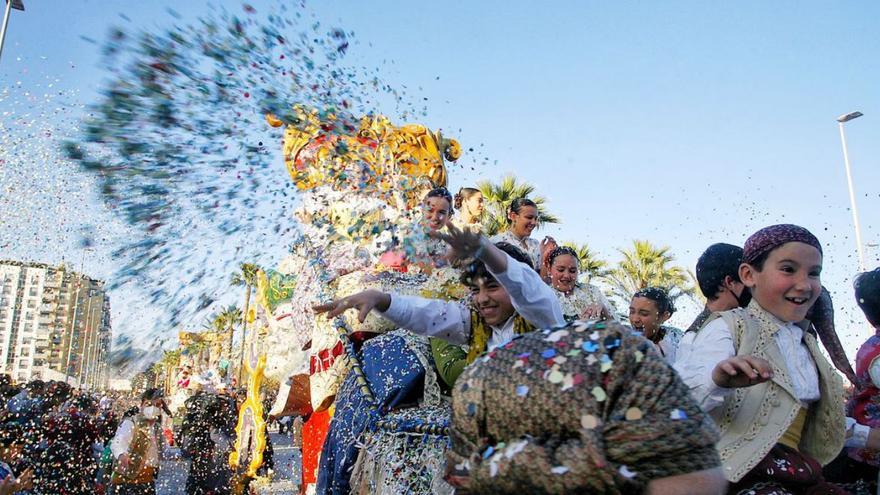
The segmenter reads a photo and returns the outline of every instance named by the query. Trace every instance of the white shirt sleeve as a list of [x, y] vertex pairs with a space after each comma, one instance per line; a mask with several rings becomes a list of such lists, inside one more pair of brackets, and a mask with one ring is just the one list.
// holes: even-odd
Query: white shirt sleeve
[[880, 357], [874, 359], [871, 363], [869, 367], [869, 375], [875, 387], [880, 387]]
[[134, 425], [132, 419], [125, 419], [119, 426], [110, 444], [111, 451], [114, 459], [118, 459], [120, 455], [127, 452], [133, 439]]
[[424, 336], [440, 338], [455, 344], [462, 345], [468, 342], [470, 327], [470, 311], [460, 302], [429, 299], [413, 296], [405, 296], [392, 294], [388, 310], [378, 313], [398, 326]]
[[721, 405], [726, 398], [734, 389], [719, 387], [712, 379], [712, 372], [718, 363], [736, 354], [731, 333], [724, 319], [718, 318], [711, 322], [698, 332], [687, 332], [680, 342], [673, 367], [690, 389], [692, 396], [705, 411], [709, 411]]
[[525, 320], [539, 328], [545, 328], [565, 324], [561, 306], [558, 298], [552, 288], [542, 280], [538, 273], [524, 264], [517, 261], [505, 254], [507, 258], [507, 271], [500, 273], [490, 272], [509, 294], [513, 307]]

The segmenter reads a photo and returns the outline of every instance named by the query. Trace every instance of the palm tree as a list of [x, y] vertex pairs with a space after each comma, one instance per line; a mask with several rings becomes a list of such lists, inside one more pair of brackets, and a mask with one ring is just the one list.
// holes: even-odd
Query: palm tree
[[676, 259], [671, 255], [669, 246], [657, 247], [653, 246], [649, 241], [635, 240], [630, 250], [618, 249], [623, 258], [607, 277], [612, 286], [613, 293], [625, 301], [629, 301], [634, 293], [647, 287], [660, 287], [665, 289], [673, 300], [684, 294], [692, 294], [694, 289], [687, 271], [683, 268], [672, 264]]
[[518, 183], [516, 178], [512, 175], [506, 175], [497, 185], [487, 181], [481, 181], [476, 184], [483, 196], [485, 208], [483, 219], [483, 231], [488, 236], [492, 236], [507, 229], [509, 225], [507, 214], [509, 206], [514, 199], [528, 197], [534, 201], [538, 207], [539, 223], [560, 223], [559, 218], [548, 212], [545, 206], [546, 200], [543, 196], [532, 196], [535, 190], [533, 185], [523, 182]]
[[166, 351], [163, 354], [162, 358], [154, 366], [157, 372], [161, 371], [164, 377], [164, 382], [163, 389], [166, 394], [170, 394], [170, 381], [173, 374], [173, 370], [179, 365], [181, 353], [181, 350], [177, 349], [176, 350]]
[[237, 273], [233, 274], [231, 282], [233, 286], [238, 286], [245, 285], [245, 298], [244, 307], [241, 320], [242, 324], [241, 355], [238, 377], [240, 384], [243, 364], [245, 344], [247, 335], [246, 331], [251, 292], [252, 289], [256, 283], [256, 279], [259, 268], [256, 264], [248, 263], [242, 263], [240, 266], [241, 271]]
[[231, 305], [212, 317], [209, 321], [208, 328], [219, 335], [225, 334], [228, 336], [224, 352], [227, 359], [231, 360], [233, 335], [235, 326], [241, 322], [242, 316], [241, 310], [236, 305]]
[[563, 246], [569, 247], [575, 251], [578, 263], [579, 270], [582, 275], [586, 275], [590, 278], [603, 278], [609, 275], [613, 271], [608, 268], [608, 262], [597, 257], [595, 253], [591, 250], [587, 244], [580, 244], [572, 242], [563, 243]]
[[208, 344], [200, 335], [198, 338], [187, 345], [183, 350], [188, 355], [193, 356], [194, 364], [193, 374], [199, 375], [203, 371], [202, 367], [204, 352], [208, 348]]

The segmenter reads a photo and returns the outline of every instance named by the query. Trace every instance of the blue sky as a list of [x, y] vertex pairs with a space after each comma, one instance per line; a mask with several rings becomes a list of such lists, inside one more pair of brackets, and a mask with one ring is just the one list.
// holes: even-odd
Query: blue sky
[[[840, 330], [851, 354], [868, 332], [851, 298], [851, 277], [858, 269], [836, 116], [857, 109], [866, 115], [846, 126], [865, 243], [880, 244], [880, 24], [880, 4], [871, 1], [611, 2], [467, 2], [426, 3], [330, 1], [308, 3], [307, 9], [324, 23], [355, 32], [358, 43], [351, 47], [349, 62], [382, 69], [384, 78], [427, 99], [428, 116], [416, 119], [480, 151], [450, 173], [453, 188], [510, 172], [535, 185], [564, 223], [537, 232], [587, 243], [604, 258], [618, 260], [617, 249], [638, 238], [670, 246], [682, 266], [691, 268], [706, 245], [721, 241], [741, 244], [750, 233], [768, 224], [790, 222], [808, 226], [826, 246], [824, 282], [835, 296]], [[97, 47], [80, 39], [81, 35], [101, 40], [121, 12], [145, 27], [167, 24], [166, 4], [190, 18], [210, 8], [204, 2], [135, 2], [119, 0], [26, 0], [27, 12], [13, 12], [0, 69], [0, 85], [20, 80], [24, 86], [46, 75], [58, 76], [67, 88], [79, 88], [82, 101], [89, 101], [100, 78]], [[869, 267], [880, 265], [880, 247], [868, 248]], [[675, 321], [684, 326], [697, 309], [686, 307]], [[239, 2], [219, 2], [235, 13]], [[253, 1], [259, 11], [266, 3]]]

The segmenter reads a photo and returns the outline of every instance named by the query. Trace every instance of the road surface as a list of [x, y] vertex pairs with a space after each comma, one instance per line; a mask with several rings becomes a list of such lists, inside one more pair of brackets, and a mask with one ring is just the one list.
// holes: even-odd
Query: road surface
[[[287, 434], [283, 435], [270, 431], [270, 439], [273, 445], [275, 458], [275, 471], [273, 475], [273, 480], [292, 480], [298, 484], [301, 458], [299, 449], [293, 447], [291, 436]], [[174, 449], [169, 449], [167, 458], [162, 460], [157, 485], [157, 495], [185, 495], [185, 486], [188, 470], [188, 461], [180, 458], [178, 452]]]

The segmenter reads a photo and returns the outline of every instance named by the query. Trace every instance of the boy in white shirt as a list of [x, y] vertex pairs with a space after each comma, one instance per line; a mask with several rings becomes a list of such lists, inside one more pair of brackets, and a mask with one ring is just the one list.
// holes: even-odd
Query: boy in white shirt
[[530, 332], [537, 328], [545, 328], [564, 324], [561, 307], [553, 291], [532, 268], [526, 255], [513, 246], [506, 243], [494, 244], [479, 234], [461, 230], [447, 223], [449, 234], [439, 234], [452, 248], [450, 256], [458, 260], [474, 259], [465, 269], [461, 279], [471, 290], [471, 302], [445, 301], [387, 293], [376, 290], [367, 290], [314, 308], [317, 313], [325, 313], [332, 318], [351, 308], [357, 308], [359, 320], [363, 321], [371, 310], [375, 309], [398, 326], [418, 334], [443, 339], [452, 343], [468, 345], [467, 362], [472, 362], [482, 353], [509, 342], [515, 335]]

